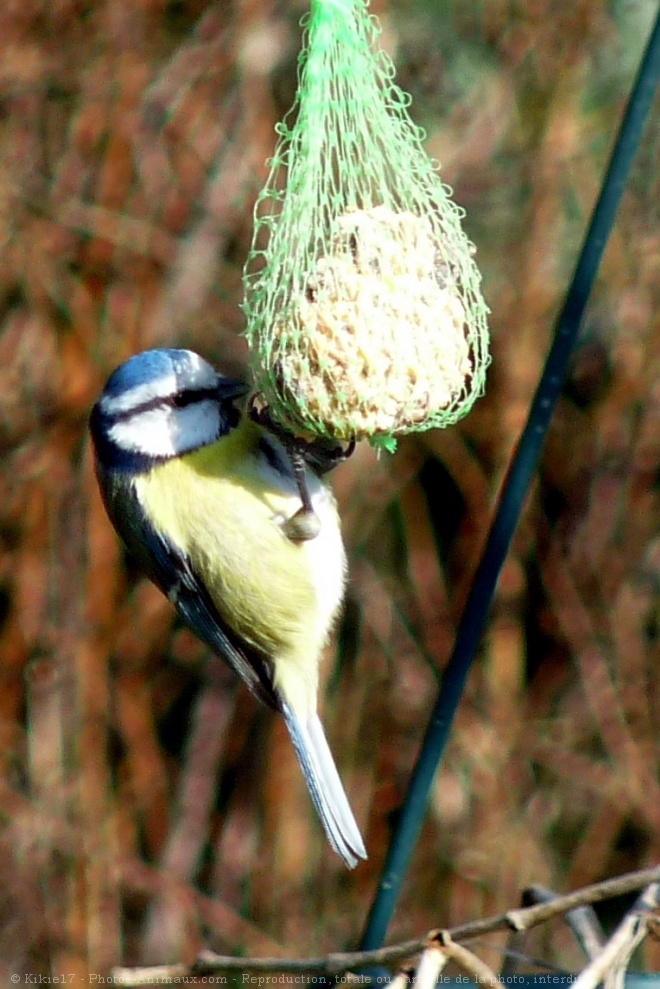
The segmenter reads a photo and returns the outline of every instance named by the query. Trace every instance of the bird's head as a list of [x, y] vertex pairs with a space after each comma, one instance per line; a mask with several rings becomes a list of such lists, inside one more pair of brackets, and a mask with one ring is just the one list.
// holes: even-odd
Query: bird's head
[[247, 385], [225, 377], [214, 370], [210, 364], [194, 352], [182, 349], [154, 349], [133, 356], [113, 372], [91, 413], [90, 428], [98, 459], [106, 466], [127, 470], [144, 468], [200, 448], [216, 441], [238, 425], [240, 413], [232, 401], [249, 390]]

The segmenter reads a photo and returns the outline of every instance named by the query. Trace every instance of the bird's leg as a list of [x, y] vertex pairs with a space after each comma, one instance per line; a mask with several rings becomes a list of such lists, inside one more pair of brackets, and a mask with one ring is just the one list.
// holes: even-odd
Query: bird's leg
[[296, 513], [283, 524], [283, 530], [289, 539], [296, 542], [310, 540], [314, 538], [319, 534], [321, 526], [320, 521], [314, 510], [306, 478], [306, 465], [303, 453], [293, 445], [287, 451], [302, 504]]
[[277, 438], [287, 453], [301, 501], [301, 508], [281, 526], [289, 539], [295, 542], [310, 540], [316, 537], [320, 531], [320, 522], [314, 510], [306, 478], [307, 466], [311, 467], [320, 477], [351, 456], [356, 444], [353, 440], [346, 449], [332, 440], [318, 439], [310, 442], [300, 437], [295, 436], [273, 420], [267, 405], [258, 405], [258, 395], [253, 394], [248, 401], [247, 411], [250, 418]]

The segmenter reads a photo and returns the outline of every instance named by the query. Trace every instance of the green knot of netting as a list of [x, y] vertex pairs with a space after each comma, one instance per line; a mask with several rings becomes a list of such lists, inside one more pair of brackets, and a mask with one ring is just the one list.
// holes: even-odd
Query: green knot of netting
[[465, 415], [483, 390], [488, 359], [487, 308], [482, 296], [473, 248], [461, 227], [461, 213], [423, 147], [424, 133], [413, 124], [408, 112], [409, 97], [394, 83], [392, 62], [374, 46], [379, 30], [364, 0], [314, 0], [306, 19], [297, 95], [292, 111], [277, 129], [279, 136], [268, 180], [256, 203], [254, 240], [244, 270], [247, 333], [255, 383], [276, 420], [291, 428], [338, 439], [365, 438], [388, 447], [396, 434], [448, 425]]

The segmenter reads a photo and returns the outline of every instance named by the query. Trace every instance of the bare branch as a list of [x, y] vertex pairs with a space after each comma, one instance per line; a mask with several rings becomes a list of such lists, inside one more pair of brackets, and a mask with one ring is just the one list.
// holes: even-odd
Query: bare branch
[[660, 881], [660, 865], [652, 868], [629, 873], [617, 878], [588, 886], [549, 902], [522, 909], [510, 911], [505, 915], [508, 925], [515, 930], [526, 930], [547, 919], [587, 903], [594, 903], [633, 891], [651, 884]]
[[[595, 958], [602, 949], [605, 942], [605, 936], [592, 904], [586, 904], [568, 911], [565, 916], [565, 920], [589, 960]], [[525, 894], [530, 898], [526, 900], [529, 905], [556, 900], [557, 894], [539, 885], [533, 885], [523, 896], [523, 903], [525, 903]]]
[[583, 905], [598, 902], [643, 888], [660, 882], [660, 866], [648, 869], [635, 871], [616, 878], [588, 886], [545, 903], [510, 911], [504, 914], [464, 924], [447, 931], [434, 931], [414, 940], [369, 951], [359, 952], [334, 953], [322, 957], [303, 959], [257, 958], [238, 958], [218, 955], [212, 952], [203, 952], [193, 965], [170, 965], [148, 968], [115, 968], [112, 973], [114, 984], [129, 987], [145, 986], [145, 982], [163, 982], [169, 978], [201, 976], [219, 972], [239, 971], [243, 973], [317, 973], [334, 976], [373, 965], [396, 964], [424, 952], [433, 942], [447, 952], [446, 943], [456, 948], [455, 942], [510, 928], [519, 931], [524, 931], [551, 918]]
[[660, 905], [660, 883], [655, 883], [650, 885], [636, 901], [632, 909], [628, 912], [600, 952], [584, 969], [574, 984], [574, 989], [595, 989], [605, 978], [608, 989], [616, 989], [623, 985], [623, 978], [633, 952], [647, 934], [653, 911]]
[[436, 940], [430, 944], [421, 956], [414, 979], [416, 989], [435, 989], [440, 974], [449, 960], [450, 956], [449, 952], [440, 947], [439, 942]]
[[441, 934], [438, 940], [447, 956], [468, 974], [479, 985], [484, 985], [494, 987], [499, 985], [500, 981], [496, 973], [473, 952], [454, 941], [447, 932]]

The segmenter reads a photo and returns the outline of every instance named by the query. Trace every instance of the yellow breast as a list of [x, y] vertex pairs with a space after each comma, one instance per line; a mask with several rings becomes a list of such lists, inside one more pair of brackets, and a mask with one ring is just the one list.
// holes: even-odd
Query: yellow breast
[[315, 508], [321, 519], [321, 533], [316, 539], [296, 544], [285, 536], [280, 523], [296, 512], [301, 504], [294, 483], [273, 470], [258, 453], [254, 432], [242, 427], [209, 447], [162, 464], [136, 481], [137, 493], [155, 527], [189, 558], [191, 565], [206, 586], [222, 618], [247, 642], [281, 660], [280, 667], [308, 679], [308, 664], [314, 664], [313, 688], [316, 683], [316, 663], [343, 594], [344, 556], [334, 501], [316, 477]]

